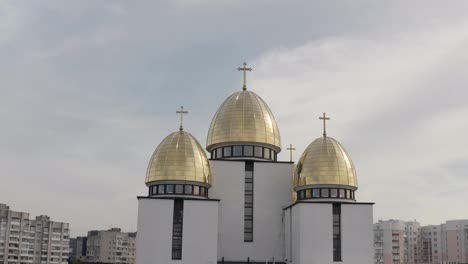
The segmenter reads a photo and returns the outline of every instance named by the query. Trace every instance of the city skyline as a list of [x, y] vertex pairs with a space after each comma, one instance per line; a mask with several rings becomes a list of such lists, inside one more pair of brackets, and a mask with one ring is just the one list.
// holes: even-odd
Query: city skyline
[[322, 134], [322, 124], [318, 117], [325, 111], [331, 118], [327, 125], [327, 133], [344, 144], [353, 158], [359, 179], [359, 199], [375, 201], [374, 222], [380, 219], [416, 219], [425, 225], [441, 223], [447, 219], [467, 219], [464, 190], [468, 184], [468, 139], [462, 137], [468, 131], [467, 76], [468, 55], [463, 49], [468, 43], [468, 20], [464, 14], [468, 3], [460, 1], [457, 5], [447, 6], [436, 1], [372, 3], [361, 1], [343, 2], [257, 3], [241, 1], [235, 3], [186, 0], [167, 3], [144, 1], [139, 3], [113, 2], [90, 3], [49, 1], [38, 4], [17, 1], [0, 4], [0, 53], [0, 76], [3, 82], [0, 101], [0, 158], [3, 164], [0, 168], [0, 203], [8, 204], [12, 209], [36, 215], [46, 214], [58, 221], [70, 223], [72, 236], [84, 235], [89, 230], [108, 229], [109, 225], [136, 232], [137, 196], [147, 192], [144, 182], [148, 162], [155, 148], [168, 133], [178, 130], [179, 121], [175, 112], [182, 104], [190, 113], [184, 119], [184, 127], [205, 146], [209, 124], [217, 108], [228, 95], [242, 89], [242, 74], [237, 71], [245, 60], [253, 70], [247, 74], [247, 87], [267, 101], [278, 122], [283, 144], [279, 159], [289, 161], [289, 143], [296, 149], [292, 155], [295, 162], [310, 142]]

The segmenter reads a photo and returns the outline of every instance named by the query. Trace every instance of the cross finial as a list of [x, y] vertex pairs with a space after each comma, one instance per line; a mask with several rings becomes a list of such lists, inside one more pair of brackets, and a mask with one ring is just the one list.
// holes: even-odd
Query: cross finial
[[297, 149], [293, 148], [293, 146], [291, 143], [290, 146], [286, 149], [290, 151], [290, 162], [292, 162], [293, 161], [292, 156], [293, 151]]
[[325, 112], [324, 112], [322, 117], [319, 117], [320, 120], [323, 120], [323, 136], [326, 137], [326, 121], [331, 119], [329, 118], [331, 117], [327, 117]]
[[179, 114], [180, 114], [180, 131], [183, 131], [183, 116], [184, 114], [188, 114], [189, 113], [188, 111], [184, 111], [184, 107], [182, 106], [181, 105], [180, 110], [177, 110], [176, 113]]
[[247, 68], [247, 64], [245, 61], [243, 64], [243, 67], [239, 67], [238, 70], [239, 71], [243, 71], [243, 90], [245, 91], [247, 89], [246, 86], [246, 72], [248, 71], [252, 71], [252, 68]]

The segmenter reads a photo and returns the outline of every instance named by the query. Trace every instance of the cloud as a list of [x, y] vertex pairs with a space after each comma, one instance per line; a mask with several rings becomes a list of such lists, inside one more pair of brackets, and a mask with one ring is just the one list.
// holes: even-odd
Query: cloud
[[[328, 134], [340, 140], [351, 154], [357, 167], [361, 187], [359, 193], [361, 199], [376, 201], [376, 217], [411, 219], [415, 217], [441, 223], [449, 217], [460, 218], [468, 215], [460, 215], [462, 208], [453, 203], [453, 199], [463, 200], [463, 191], [457, 187], [460, 183], [467, 184], [462, 178], [466, 162], [468, 140], [461, 136], [461, 131], [468, 131], [468, 123], [460, 121], [466, 119], [468, 92], [464, 89], [468, 84], [468, 78], [465, 73], [468, 56], [462, 49], [468, 44], [468, 21], [456, 25], [449, 24], [417, 32], [392, 34], [384, 38], [376, 38], [369, 34], [366, 38], [345, 35], [321, 39], [290, 49], [275, 49], [265, 52], [256, 62], [256, 78], [251, 83], [270, 105], [279, 121], [284, 144], [294, 143], [297, 148], [296, 159], [312, 140], [321, 135], [321, 124], [317, 116], [326, 111], [332, 118], [328, 126]], [[450, 200], [440, 196], [440, 192], [451, 193]], [[439, 206], [429, 210], [428, 205]], [[281, 153], [285, 160], [287, 153]], [[444, 210], [446, 214], [440, 214], [440, 210]]]
[[[322, 132], [317, 117], [325, 111], [330, 115], [329, 134], [341, 141], [351, 154], [357, 167], [360, 181], [359, 198], [376, 202], [376, 218], [426, 219], [435, 224], [443, 218], [463, 218], [462, 190], [467, 152], [465, 148], [466, 115], [467, 56], [464, 50], [468, 31], [465, 11], [468, 7], [464, 0], [445, 5], [437, 1], [412, 2], [402, 1], [371, 3], [367, 1], [273, 1], [216, 1], [185, 0], [170, 2], [138, 1], [67, 2], [51, 0], [36, 3], [17, 1], [0, 4], [0, 145], [0, 201], [33, 215], [48, 214], [55, 220], [71, 222], [73, 235], [85, 234], [88, 229], [116, 226], [133, 231], [136, 227], [136, 196], [145, 194], [144, 177], [148, 160], [158, 143], [178, 126], [175, 110], [182, 104], [191, 112], [184, 125], [203, 145], [211, 119], [217, 108], [230, 93], [240, 88], [241, 77], [235, 69], [245, 60], [255, 69], [249, 76], [249, 87], [265, 99], [279, 121], [284, 147], [291, 142], [297, 146], [296, 159], [308, 144]], [[280, 156], [288, 160], [286, 150]], [[437, 215], [441, 210], [447, 211], [446, 215]]]

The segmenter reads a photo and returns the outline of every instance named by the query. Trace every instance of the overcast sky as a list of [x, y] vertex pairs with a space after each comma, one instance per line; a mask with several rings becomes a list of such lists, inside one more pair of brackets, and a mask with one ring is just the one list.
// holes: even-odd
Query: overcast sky
[[[210, 121], [221, 102], [241, 86], [242, 76], [236, 69], [246, 60], [253, 69], [248, 78], [248, 86], [268, 103], [278, 121], [284, 148], [290, 143], [296, 145], [295, 160], [310, 142], [321, 135], [320, 114], [326, 111], [331, 117], [327, 133], [341, 142], [350, 154], [357, 168], [359, 184], [358, 200], [375, 202], [374, 220], [393, 218], [407, 220], [417, 219], [423, 224], [438, 224], [448, 219], [468, 218], [467, 194], [468, 182], [468, 1], [412, 1], [215, 1], [193, 0], [149, 1], [11, 1], [0, 2], [0, 203], [7, 203], [13, 210], [30, 212], [32, 216], [46, 214], [56, 221], [71, 222], [72, 235], [84, 235], [88, 230], [119, 227], [129, 231], [136, 231], [137, 207], [136, 196], [148, 193], [144, 181], [147, 164], [154, 149], [165, 136], [178, 128], [177, 109], [182, 104], [190, 111], [184, 126], [204, 145]], [[288, 151], [282, 151], [280, 159], [288, 160]]]

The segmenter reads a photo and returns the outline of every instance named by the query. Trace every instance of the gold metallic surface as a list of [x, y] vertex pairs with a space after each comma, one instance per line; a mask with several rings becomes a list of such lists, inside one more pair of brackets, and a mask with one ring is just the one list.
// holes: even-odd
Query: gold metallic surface
[[161, 180], [170, 180], [193, 181], [211, 184], [211, 172], [209, 163], [205, 151], [196, 139], [190, 134], [184, 131], [178, 131], [172, 133], [161, 142], [154, 152], [149, 163], [147, 171], [145, 183], [148, 183]]
[[259, 143], [269, 145], [278, 152], [281, 150], [281, 143], [279, 131], [276, 121], [271, 111], [265, 102], [257, 95], [250, 91], [244, 90], [234, 93], [225, 100], [216, 113], [212, 121], [208, 132], [207, 143], [207, 150], [210, 151], [218, 144], [235, 143]]
[[349, 155], [339, 142], [332, 138], [328, 137], [322, 137], [313, 141], [304, 152], [301, 157], [296, 168], [294, 185], [297, 187], [311, 185], [344, 185], [357, 188], [357, 177], [354, 165]]

